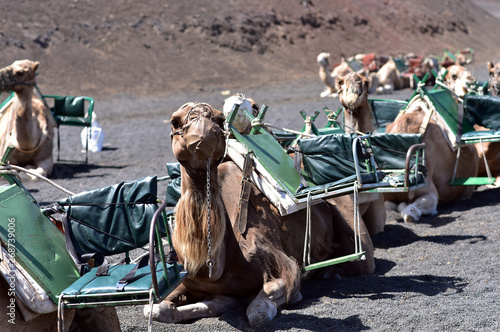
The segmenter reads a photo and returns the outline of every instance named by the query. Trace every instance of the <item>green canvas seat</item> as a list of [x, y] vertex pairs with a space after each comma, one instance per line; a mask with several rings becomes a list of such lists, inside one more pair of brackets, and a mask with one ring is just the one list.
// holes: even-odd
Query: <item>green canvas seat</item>
[[[166, 203], [158, 207], [156, 177], [148, 177], [137, 181], [125, 182], [74, 195], [58, 202], [65, 211], [64, 223], [67, 247], [83, 274], [78, 280], [61, 292], [61, 305], [67, 308], [97, 305], [121, 305], [150, 303], [150, 291], [154, 289], [154, 301], [159, 302], [185, 278], [186, 274], [176, 262], [168, 262], [166, 250], [161, 239], [166, 236], [167, 248], [171, 247], [166, 215], [164, 211]], [[149, 244], [149, 254], [145, 256], [136, 264], [106, 265], [108, 261], [100, 257], [120, 254], [142, 247]], [[100, 265], [91, 269], [87, 265], [89, 258], [94, 258]], [[134, 269], [135, 274], [127, 276]]]
[[43, 99], [49, 106], [49, 108], [55, 120], [57, 127], [58, 139], [57, 143], [58, 151], [58, 160], [60, 160], [60, 132], [59, 128], [61, 125], [82, 127], [86, 127], [88, 132], [86, 139], [86, 156], [85, 163], [88, 163], [88, 146], [91, 133], [92, 119], [94, 104], [94, 99], [86, 96], [68, 96], [46, 95], [42, 95]]
[[394, 121], [402, 108], [406, 107], [407, 101], [385, 99], [369, 98], [368, 101], [372, 109], [373, 121], [377, 132], [385, 132], [386, 126]]

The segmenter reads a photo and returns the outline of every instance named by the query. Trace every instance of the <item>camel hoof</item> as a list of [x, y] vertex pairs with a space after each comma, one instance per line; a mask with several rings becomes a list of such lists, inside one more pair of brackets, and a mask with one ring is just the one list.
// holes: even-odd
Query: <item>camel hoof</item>
[[421, 210], [414, 206], [409, 205], [411, 206], [407, 206], [402, 212], [402, 215], [405, 222], [413, 222], [418, 221], [421, 217]]
[[263, 324], [272, 321], [276, 317], [277, 313], [277, 307], [272, 301], [268, 299], [264, 299], [257, 304], [250, 305], [247, 310], [247, 316], [250, 326], [255, 327], [259, 326]]

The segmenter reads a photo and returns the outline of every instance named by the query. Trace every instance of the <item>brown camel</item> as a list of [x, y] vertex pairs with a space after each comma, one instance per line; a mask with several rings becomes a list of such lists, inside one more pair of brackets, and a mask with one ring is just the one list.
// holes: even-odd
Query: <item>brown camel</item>
[[[475, 188], [471, 186], [449, 186], [453, 174], [456, 158], [456, 152], [452, 150], [439, 125], [431, 118], [426, 127], [422, 125], [426, 119], [426, 111], [422, 108], [426, 106], [426, 102], [415, 102], [410, 102], [405, 113], [399, 115], [393, 123], [388, 125], [386, 129], [386, 133], [420, 133], [423, 126], [425, 131], [422, 140], [426, 145], [426, 161], [428, 186], [421, 188], [409, 193], [397, 193], [385, 194], [386, 207], [401, 212], [404, 221], [409, 222], [419, 220], [422, 215], [437, 213], [437, 205], [457, 199], [469, 199]], [[457, 169], [456, 177], [472, 177], [477, 176], [478, 164], [478, 155], [474, 146], [469, 145], [462, 148], [460, 162]]]
[[[176, 223], [173, 235], [173, 243], [181, 262], [189, 272], [189, 277], [161, 303], [153, 308], [153, 319], [165, 322], [177, 322], [219, 315], [231, 308], [243, 304], [248, 305], [246, 311], [249, 324], [255, 326], [271, 320], [276, 316], [279, 307], [300, 301], [300, 268], [297, 262], [303, 260], [306, 210], [302, 210], [293, 214], [281, 217], [278, 211], [252, 183], [244, 232], [236, 223], [239, 208], [242, 172], [232, 161], [223, 161], [226, 145], [225, 134], [223, 130], [224, 115], [205, 103], [186, 103], [171, 116], [173, 153], [180, 163], [182, 176], [181, 197], [176, 207]], [[354, 206], [349, 196], [343, 196], [335, 206], [323, 202], [314, 205], [311, 212], [312, 224], [311, 262], [353, 251], [352, 225], [342, 217], [352, 217]], [[342, 264], [320, 270], [324, 277], [335, 274], [354, 275], [374, 272], [373, 247], [369, 235], [361, 223], [363, 248], [366, 252], [366, 260]], [[145, 315], [149, 314], [149, 306], [144, 306]]]
[[500, 96], [500, 62], [499, 62], [494, 65], [493, 65], [492, 61], [487, 63], [487, 67], [489, 74], [489, 86], [490, 94], [493, 96]]
[[[372, 110], [368, 100], [368, 94], [369, 82], [367, 78], [361, 75], [355, 73], [351, 73], [338, 79], [338, 83], [339, 99], [345, 111], [344, 118], [345, 130], [348, 133], [360, 132], [365, 133], [375, 131], [372, 118]], [[386, 208], [385, 210], [383, 195], [371, 193], [360, 194], [360, 211], [369, 232], [372, 236], [384, 230], [386, 218]]]
[[46, 177], [51, 173], [53, 166], [52, 152], [53, 148], [53, 135], [54, 121], [48, 109], [40, 99], [34, 95], [34, 87], [36, 83], [36, 72], [40, 63], [28, 60], [20, 60], [7, 67], [0, 69], [0, 91], [11, 91], [15, 92], [12, 102], [0, 115], [0, 153], [3, 154], [8, 145], [12, 145], [16, 148], [10, 159], [11, 164], [35, 169], [32, 171]]

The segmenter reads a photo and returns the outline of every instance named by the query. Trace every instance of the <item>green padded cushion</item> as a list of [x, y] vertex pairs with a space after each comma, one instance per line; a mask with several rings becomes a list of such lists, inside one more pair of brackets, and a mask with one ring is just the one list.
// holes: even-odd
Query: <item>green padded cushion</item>
[[147, 177], [143, 179], [130, 182], [125, 182], [102, 188], [81, 193], [57, 202], [64, 207], [69, 217], [69, 230], [75, 250], [81, 255], [87, 253], [99, 252], [106, 256], [127, 251], [149, 243], [149, 233], [150, 223], [157, 208], [157, 177]]
[[372, 109], [373, 116], [373, 120], [376, 128], [381, 128], [383, 131], [387, 125], [393, 122], [399, 113], [400, 110], [405, 107], [407, 103], [403, 101], [394, 100], [374, 99], [369, 99], [368, 101]]
[[462, 142], [466, 143], [470, 142], [471, 143], [476, 143], [481, 141], [485, 142], [492, 141], [498, 141], [500, 138], [500, 129], [493, 129], [495, 130], [477, 131], [473, 131], [463, 134], [461, 137]]
[[500, 98], [491, 96], [483, 95], [466, 95], [464, 99], [464, 110], [470, 122], [491, 129], [500, 129]]
[[181, 195], [181, 181], [180, 164], [177, 162], [170, 162], [166, 164], [167, 172], [171, 180], [167, 185], [166, 196], [166, 200], [167, 206], [172, 207], [176, 205]]
[[413, 145], [422, 143], [422, 134], [415, 134], [399, 133], [395, 134], [389, 133], [375, 133], [370, 136], [370, 140], [373, 150], [376, 163], [382, 169], [405, 169], [406, 155], [409, 148]]
[[[316, 185], [321, 185], [341, 180], [356, 173], [352, 150], [352, 145], [356, 136], [351, 134], [331, 134], [308, 138], [302, 138], [298, 140], [298, 144], [303, 155], [303, 163], [304, 169], [309, 176]], [[364, 165], [360, 163], [361, 171], [366, 173]]]
[[[149, 265], [143, 267], [137, 270], [135, 276], [143, 276], [126, 285], [122, 291], [116, 291], [116, 283], [135, 267], [135, 264], [125, 264], [123, 265], [114, 265], [109, 267], [109, 276], [96, 276], [97, 267], [88, 272], [63, 291], [62, 295], [86, 295], [108, 293], [115, 293], [119, 295], [124, 292], [143, 291], [148, 291], [152, 285], [151, 270]], [[159, 285], [159, 289], [163, 289], [167, 287], [167, 282], [163, 274], [163, 264], [159, 263], [156, 268], [157, 274], [157, 280]], [[168, 277], [172, 284], [178, 279], [173, 265], [167, 264]], [[182, 266], [179, 265], [179, 270], [182, 270]]]
[[77, 125], [86, 125], [90, 123], [90, 120], [87, 116], [85, 109], [85, 101], [84, 97], [76, 97], [68, 96], [64, 97], [54, 97], [54, 107], [52, 108], [52, 112], [58, 124]]

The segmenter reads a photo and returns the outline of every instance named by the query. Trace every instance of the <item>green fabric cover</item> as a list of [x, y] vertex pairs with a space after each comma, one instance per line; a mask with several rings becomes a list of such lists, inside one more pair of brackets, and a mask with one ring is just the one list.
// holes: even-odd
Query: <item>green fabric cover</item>
[[28, 193], [16, 184], [0, 186], [0, 234], [2, 245], [8, 250], [9, 233], [13, 235], [15, 242], [11, 242], [15, 249], [15, 261], [23, 267], [37, 282], [56, 304], [60, 292], [78, 279], [79, 275], [73, 260], [66, 249], [64, 236], [57, 226], [44, 215], [36, 202], [30, 197]]
[[[448, 127], [455, 135], [458, 134], [460, 125], [458, 117], [458, 108], [459, 106], [449, 90], [429, 90], [423, 90], [445, 122]], [[473, 126], [471, 124], [468, 120], [465, 114], [462, 118], [462, 133], [468, 132], [474, 130]]]
[[177, 162], [170, 162], [166, 164], [167, 172], [171, 180], [167, 185], [166, 196], [166, 202], [168, 206], [172, 207], [176, 205], [181, 195], [181, 179], [180, 164]]
[[464, 99], [464, 110], [469, 121], [473, 124], [477, 124], [484, 127], [491, 129], [500, 129], [500, 98], [491, 96], [483, 95], [466, 95]]
[[[320, 185], [341, 180], [355, 174], [355, 167], [352, 149], [353, 142], [356, 137], [354, 134], [332, 134], [330, 135], [324, 135], [311, 138], [303, 138], [298, 141], [299, 148], [303, 155], [303, 163], [304, 169], [309, 176], [316, 185]], [[363, 163], [360, 163], [361, 171], [367, 173]]]
[[106, 256], [127, 251], [149, 243], [149, 233], [150, 223], [157, 208], [157, 177], [148, 177], [141, 180], [129, 182], [123, 182], [110, 186], [78, 194], [57, 202], [65, 208], [69, 218], [69, 230], [76, 253], [81, 254], [99, 252]]
[[376, 163], [382, 170], [387, 169], [405, 169], [406, 155], [409, 148], [413, 145], [422, 143], [422, 134], [415, 134], [399, 133], [395, 134], [385, 133], [375, 133], [370, 136], [370, 140], [373, 150]]
[[368, 101], [372, 109], [373, 119], [374, 124], [378, 131], [384, 132], [386, 126], [394, 121], [398, 114], [400, 110], [406, 106], [408, 102], [396, 100], [382, 99], [369, 99]]

